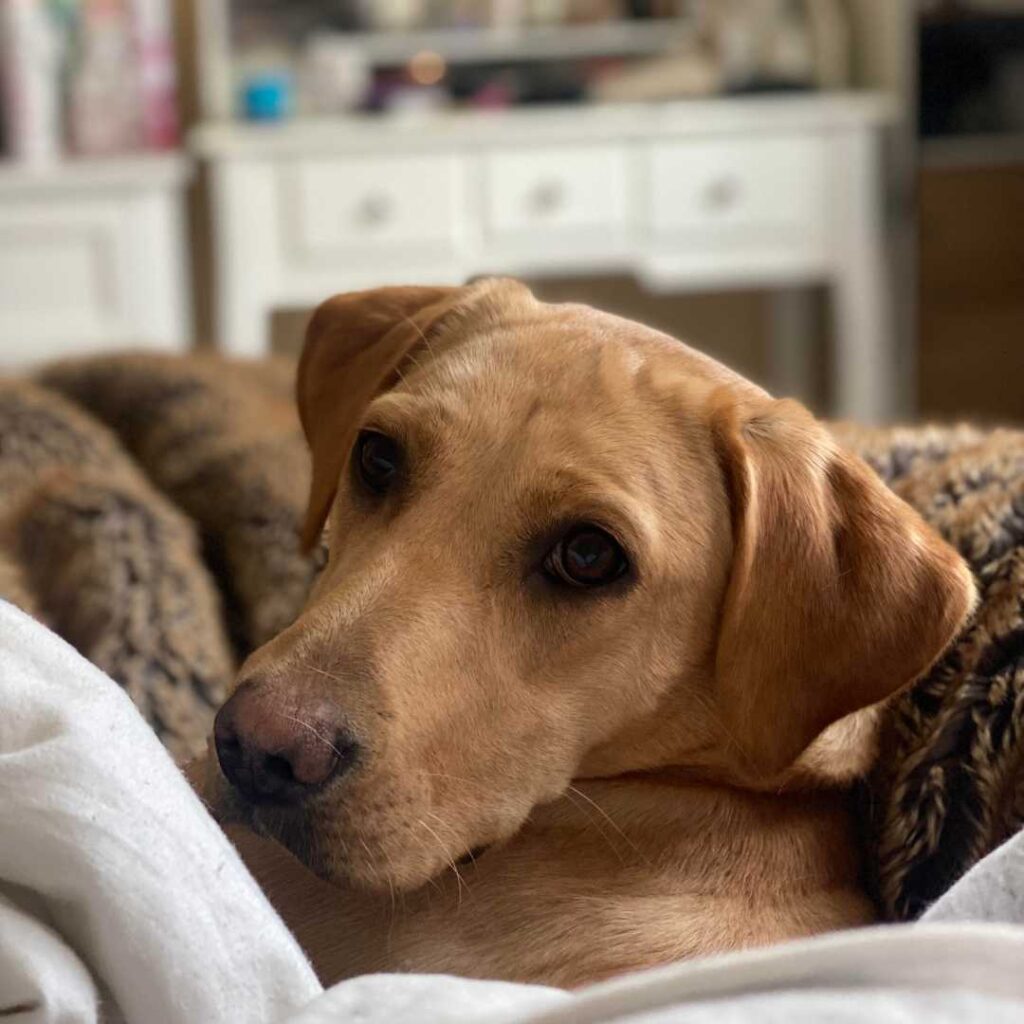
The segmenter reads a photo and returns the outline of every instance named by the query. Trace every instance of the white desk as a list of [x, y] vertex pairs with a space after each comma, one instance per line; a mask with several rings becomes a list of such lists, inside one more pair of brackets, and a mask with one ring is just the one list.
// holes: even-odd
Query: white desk
[[192, 143], [210, 167], [217, 276], [217, 335], [227, 351], [254, 356], [266, 350], [271, 310], [312, 305], [335, 292], [387, 283], [460, 282], [472, 274], [563, 275], [611, 271], [633, 272], [646, 287], [660, 291], [758, 286], [782, 289], [780, 348], [792, 344], [797, 316], [787, 315], [794, 287], [823, 281], [835, 289], [835, 413], [871, 421], [894, 412], [893, 339], [882, 233], [880, 130], [892, 115], [887, 100], [870, 94], [724, 99], [664, 105], [589, 107], [439, 114], [423, 119], [352, 118], [261, 126], [210, 123], [197, 130]]
[[0, 367], [17, 367], [44, 359], [130, 345], [179, 350], [189, 347], [192, 332], [184, 228], [184, 192], [190, 168], [186, 159], [175, 154], [110, 159], [69, 160], [39, 169], [0, 162]]

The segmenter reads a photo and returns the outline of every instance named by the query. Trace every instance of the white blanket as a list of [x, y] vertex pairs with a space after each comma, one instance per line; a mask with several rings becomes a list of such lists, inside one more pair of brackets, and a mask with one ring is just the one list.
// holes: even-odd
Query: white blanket
[[129, 1024], [323, 1024], [353, 1020], [368, 1024], [459, 1024], [473, 1021], [560, 1024], [619, 1021], [736, 1024], [823, 1020], [893, 1024], [909, 1020], [998, 1022], [1024, 1019], [1024, 836], [1019, 836], [976, 868], [928, 913], [926, 924], [866, 930], [652, 971], [571, 994], [545, 988], [422, 976], [373, 976], [349, 981], [323, 994], [305, 958], [169, 758], [121, 691], [55, 636], [0, 601], [0, 1020], [69, 1024], [122, 1019]]
[[132, 1024], [176, 1024], [225, 1021], [258, 1024], [279, 1019], [317, 995], [321, 989], [305, 958], [225, 838], [123, 692], [61, 640], [11, 606], [0, 602], [0, 898], [0, 1020], [11, 1006], [27, 1006], [26, 1021], [94, 1022], [99, 992]]

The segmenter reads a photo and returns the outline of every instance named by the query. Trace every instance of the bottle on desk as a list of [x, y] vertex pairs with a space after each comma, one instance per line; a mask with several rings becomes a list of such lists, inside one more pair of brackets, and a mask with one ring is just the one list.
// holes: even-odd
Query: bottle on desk
[[57, 159], [61, 152], [61, 108], [59, 82], [61, 51], [59, 28], [45, 0], [0, 0], [0, 69], [7, 156], [31, 163], [45, 163]]

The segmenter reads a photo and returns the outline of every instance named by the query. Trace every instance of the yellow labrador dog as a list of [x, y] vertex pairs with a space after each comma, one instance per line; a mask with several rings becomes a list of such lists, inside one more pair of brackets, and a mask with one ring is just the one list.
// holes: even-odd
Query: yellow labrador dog
[[250, 657], [216, 723], [209, 793], [224, 819], [242, 820], [277, 844], [238, 835], [252, 866], [328, 981], [368, 971], [416, 970], [575, 985], [627, 970], [869, 922], [875, 914], [864, 888], [849, 785], [872, 762], [876, 705], [927, 670], [962, 625], [975, 600], [971, 576], [958, 555], [798, 404], [774, 399], [713, 360], [654, 330], [578, 305], [544, 305], [519, 283], [492, 279], [462, 288], [389, 288], [334, 297], [312, 319], [297, 381], [299, 406], [314, 461], [305, 538], [312, 545], [326, 524], [330, 557], [303, 613], [289, 629]]

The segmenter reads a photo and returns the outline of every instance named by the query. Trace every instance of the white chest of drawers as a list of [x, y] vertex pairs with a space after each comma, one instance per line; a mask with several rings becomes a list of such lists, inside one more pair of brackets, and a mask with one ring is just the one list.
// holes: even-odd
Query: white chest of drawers
[[187, 160], [178, 156], [139, 156], [121, 159], [72, 161], [37, 170], [10, 165], [0, 166], [0, 367], [18, 367], [49, 358], [129, 345], [181, 350], [188, 347], [191, 336], [191, 315], [187, 283], [188, 270], [184, 233], [184, 190], [189, 173]]
[[890, 116], [888, 103], [877, 95], [849, 94], [791, 98], [725, 99], [658, 106], [568, 108], [440, 115], [426, 120], [351, 119], [257, 127], [209, 124], [199, 129], [193, 143], [211, 168], [217, 272], [217, 336], [230, 352], [257, 355], [268, 345], [268, 314], [275, 308], [313, 305], [334, 292], [389, 283], [460, 282], [474, 274], [566, 275], [604, 271], [629, 272], [655, 291], [759, 285], [784, 289], [821, 281], [834, 287], [836, 412], [873, 421], [893, 412], [892, 335], [881, 222], [880, 131]]

